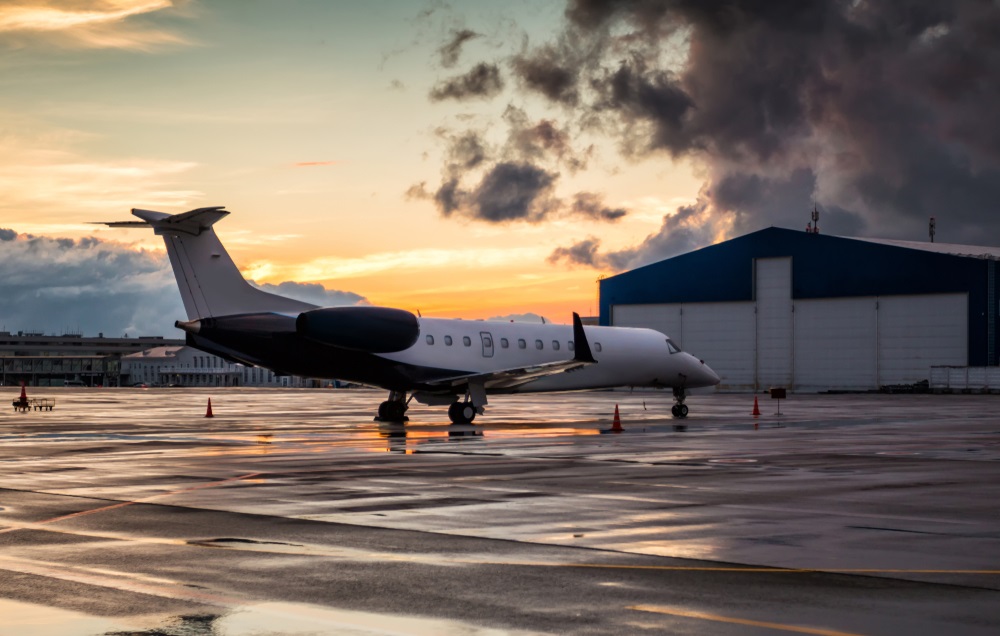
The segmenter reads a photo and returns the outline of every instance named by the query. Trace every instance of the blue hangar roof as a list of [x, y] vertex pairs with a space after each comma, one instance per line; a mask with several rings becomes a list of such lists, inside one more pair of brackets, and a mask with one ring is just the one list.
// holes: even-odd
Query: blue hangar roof
[[[969, 351], [984, 351], [986, 346], [988, 286], [993, 283], [995, 297], [1000, 299], [1000, 291], [994, 269], [1000, 257], [1000, 248], [839, 237], [771, 227], [610, 277], [600, 281], [600, 324], [609, 325], [611, 305], [694, 302], [753, 301], [753, 278], [754, 258], [792, 257], [792, 299], [946, 293], [969, 293]], [[986, 364], [985, 355], [982, 361], [970, 359], [970, 364]]]

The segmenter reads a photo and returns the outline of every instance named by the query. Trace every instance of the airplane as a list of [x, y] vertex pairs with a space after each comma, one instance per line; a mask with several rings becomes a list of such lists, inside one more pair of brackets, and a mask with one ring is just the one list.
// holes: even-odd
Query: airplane
[[675, 401], [671, 412], [677, 418], [687, 417], [686, 390], [717, 385], [720, 377], [703, 361], [681, 350], [669, 337], [652, 329], [586, 326], [574, 312], [571, 325], [426, 318], [398, 308], [359, 305], [322, 307], [257, 289], [246, 281], [216, 234], [213, 225], [230, 213], [221, 205], [175, 214], [139, 209], [130, 211], [141, 221], [101, 222], [110, 227], [145, 227], [163, 237], [188, 319], [174, 324], [186, 333], [186, 344], [234, 363], [267, 368], [278, 374], [341, 380], [388, 390], [388, 398], [379, 405], [376, 421], [404, 423], [411, 399], [429, 406], [447, 406], [450, 421], [466, 425], [485, 412], [489, 395], [633, 387], [672, 388]]

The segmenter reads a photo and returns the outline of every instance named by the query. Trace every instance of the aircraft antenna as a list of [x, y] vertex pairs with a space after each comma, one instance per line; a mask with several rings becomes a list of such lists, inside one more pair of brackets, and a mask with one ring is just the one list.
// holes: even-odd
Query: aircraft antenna
[[929, 232], [930, 242], [934, 243], [935, 239], [936, 229], [936, 221], [935, 217], [930, 217], [929, 222]]

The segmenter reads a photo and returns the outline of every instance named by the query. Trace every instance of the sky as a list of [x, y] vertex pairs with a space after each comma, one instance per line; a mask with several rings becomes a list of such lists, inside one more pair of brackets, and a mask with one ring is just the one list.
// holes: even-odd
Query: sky
[[926, 238], [928, 216], [937, 217], [937, 241], [1000, 245], [1000, 6], [997, 1], [749, 0], [372, 1], [284, 0], [0, 0], [0, 297], [0, 330], [179, 336], [172, 321], [185, 317], [160, 240], [147, 231], [103, 228], [87, 222], [128, 219], [131, 207], [173, 212], [221, 204], [233, 212], [215, 228], [245, 275], [259, 285], [323, 305], [370, 303], [447, 317], [545, 316], [556, 322], [596, 311], [597, 279], [772, 225], [803, 229], [815, 204], [823, 233], [918, 240]]

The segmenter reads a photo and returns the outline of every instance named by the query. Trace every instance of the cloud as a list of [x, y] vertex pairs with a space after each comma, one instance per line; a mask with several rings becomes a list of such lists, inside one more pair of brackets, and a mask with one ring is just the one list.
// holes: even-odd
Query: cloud
[[561, 167], [573, 173], [585, 167], [591, 151], [578, 152], [572, 146], [569, 134], [547, 119], [533, 121], [519, 108], [508, 106], [501, 119], [506, 125], [506, 139], [500, 144], [491, 144], [486, 140], [484, 131], [466, 130], [456, 134], [442, 128], [436, 135], [446, 143], [444, 154], [445, 161], [440, 185], [432, 193], [425, 182], [411, 186], [405, 193], [406, 198], [431, 200], [445, 218], [455, 215], [462, 218], [496, 224], [521, 221], [535, 224], [556, 216], [575, 216], [598, 221], [615, 221], [626, 214], [625, 209], [605, 207], [597, 194], [578, 192], [569, 206], [555, 194]]
[[574, 214], [598, 220], [616, 221], [626, 216], [628, 212], [623, 208], [611, 208], [605, 205], [601, 196], [594, 193], [582, 192], [576, 194], [572, 206], [572, 210]]
[[438, 49], [441, 65], [446, 68], [454, 67], [457, 63], [464, 43], [470, 40], [482, 36], [480, 34], [468, 29], [462, 29], [460, 30], [452, 30], [452, 36], [450, 40], [444, 44]]
[[573, 146], [570, 133], [557, 122], [551, 119], [532, 120], [523, 109], [508, 105], [502, 118], [507, 127], [507, 138], [501, 153], [504, 158], [525, 161], [541, 162], [567, 169], [573, 173], [586, 168], [588, 160], [593, 151], [593, 146], [588, 146], [584, 151], [577, 151]]
[[332, 166], [340, 164], [342, 162], [335, 160], [331, 160], [329, 161], [309, 161], [297, 162], [293, 164], [293, 167], [311, 167], [328, 166]]
[[47, 129], [44, 133], [36, 132], [35, 123], [13, 115], [0, 125], [0, 189], [5, 195], [0, 201], [0, 211], [8, 220], [20, 218], [32, 221], [45, 214], [52, 218], [68, 218], [67, 211], [101, 215], [110, 210], [138, 207], [183, 207], [203, 197], [200, 192], [179, 187], [178, 181], [187, 181], [185, 174], [198, 165], [192, 162], [136, 157], [108, 160], [97, 160], [84, 157], [78, 149], [89, 136], [72, 130]]
[[[42, 331], [48, 333], [80, 332], [89, 335], [156, 335], [179, 338], [184, 335], [173, 327], [173, 322], [186, 316], [166, 252], [141, 249], [134, 246], [91, 237], [79, 239], [40, 237], [17, 233], [9, 229], [0, 229], [0, 296], [4, 301], [0, 306], [0, 330]], [[277, 284], [255, 284], [259, 288], [323, 306], [366, 303], [364, 297], [349, 291], [329, 290], [318, 284], [284, 282]]]
[[504, 85], [499, 68], [496, 64], [479, 63], [466, 73], [440, 82], [431, 90], [429, 96], [432, 101], [441, 101], [450, 99], [458, 101], [475, 98], [490, 98], [500, 94]]
[[244, 270], [244, 275], [251, 279], [274, 278], [291, 279], [302, 282], [310, 282], [371, 276], [394, 271], [418, 272], [433, 270], [455, 271], [456, 269], [491, 268], [516, 264], [544, 257], [544, 250], [538, 247], [530, 246], [516, 249], [483, 247], [454, 249], [439, 249], [431, 248], [370, 254], [362, 257], [352, 258], [323, 257], [303, 263], [279, 264], [262, 261], [254, 263]]
[[130, 19], [175, 8], [175, 3], [168, 0], [81, 0], [71, 3], [52, 0], [33, 0], [35, 1], [12, 2], [0, 6], [0, 33], [6, 34], [4, 40], [8, 46], [21, 44], [35, 38], [59, 45], [89, 48], [122, 48], [148, 50], [157, 45], [185, 43], [181, 37], [168, 31], [133, 24]]
[[593, 236], [567, 247], [559, 247], [555, 249], [547, 259], [551, 263], [565, 262], [571, 265], [581, 265], [596, 268], [600, 267], [606, 262], [604, 257], [598, 254], [598, 249], [601, 241]]
[[365, 304], [369, 304], [366, 298], [353, 292], [327, 289], [322, 285], [317, 283], [303, 283], [288, 281], [277, 284], [251, 282], [252, 285], [264, 291], [292, 298], [323, 307]]
[[172, 322], [185, 314], [165, 253], [153, 252], [95, 238], [86, 238], [77, 240], [19, 235], [11, 239], [9, 230], [4, 230], [4, 242], [0, 248], [0, 297], [5, 298], [0, 310], [0, 322], [6, 330], [44, 331], [50, 333], [80, 332], [90, 335], [101, 333], [117, 336], [127, 332], [133, 335], [177, 335]]
[[559, 50], [551, 46], [546, 46], [534, 52], [531, 56], [515, 56], [512, 61], [512, 69], [515, 75], [528, 90], [540, 93], [553, 102], [558, 102], [568, 106], [575, 106], [579, 98], [577, 87], [577, 73], [573, 70], [575, 65], [560, 58]]
[[564, 23], [550, 38], [514, 52], [506, 62], [519, 94], [542, 99], [552, 114], [544, 118], [563, 130], [582, 131], [613, 144], [626, 161], [686, 162], [705, 178], [697, 202], [666, 215], [660, 230], [628, 249], [602, 254], [584, 241], [566, 248], [558, 260], [578, 263], [589, 258], [602, 266], [629, 267], [773, 224], [803, 228], [814, 202], [820, 207], [822, 232], [925, 239], [927, 217], [938, 217], [938, 237], [954, 242], [982, 242], [982, 236], [1000, 232], [996, 203], [1000, 198], [1000, 120], [993, 113], [1000, 100], [999, 4], [974, 0], [947, 2], [845, 2], [838, 0], [791, 2], [567, 0]]
[[514, 220], [531, 220], [543, 217], [552, 204], [551, 197], [552, 186], [557, 176], [530, 164], [502, 162], [495, 165], [483, 178], [478, 187], [467, 196], [467, 210], [474, 216], [493, 223]]

